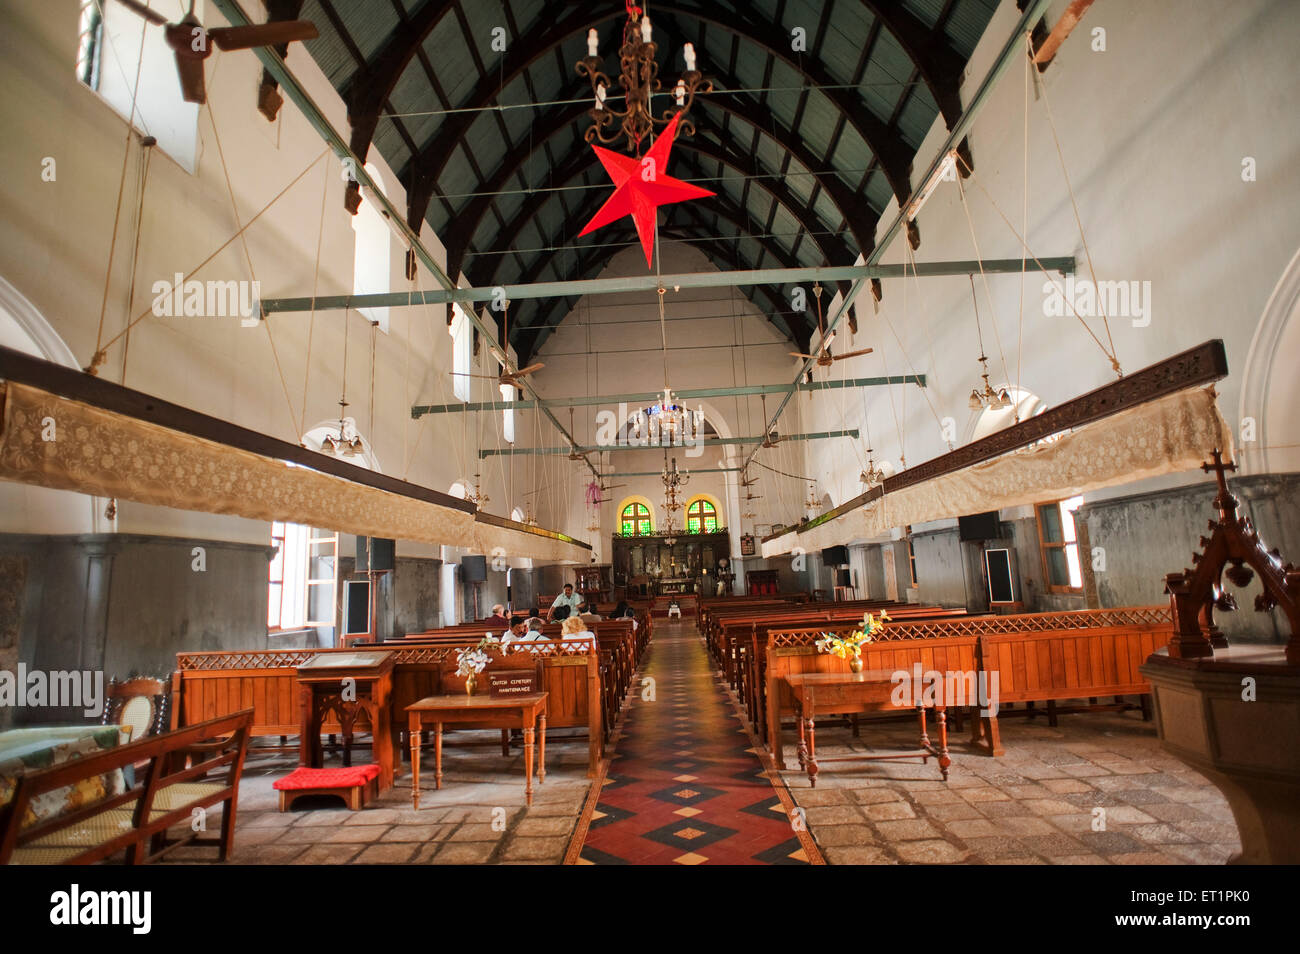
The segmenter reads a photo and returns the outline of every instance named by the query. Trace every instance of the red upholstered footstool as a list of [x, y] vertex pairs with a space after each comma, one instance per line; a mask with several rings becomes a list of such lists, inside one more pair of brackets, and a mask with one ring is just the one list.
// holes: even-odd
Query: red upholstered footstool
[[288, 811], [297, 798], [308, 795], [335, 795], [344, 799], [350, 809], [355, 811], [360, 809], [377, 794], [377, 779], [380, 772], [380, 765], [371, 764], [342, 768], [320, 768], [300, 767], [289, 775], [274, 782], [272, 787], [280, 792], [280, 812]]

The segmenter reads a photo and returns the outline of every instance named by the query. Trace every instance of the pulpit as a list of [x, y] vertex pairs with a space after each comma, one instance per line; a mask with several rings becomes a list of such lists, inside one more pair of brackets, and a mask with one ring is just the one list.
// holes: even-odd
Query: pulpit
[[[1232, 863], [1300, 864], [1300, 570], [1282, 562], [1279, 552], [1266, 550], [1247, 517], [1237, 515], [1238, 502], [1227, 487], [1225, 473], [1237, 468], [1221, 461], [1218, 450], [1202, 469], [1215, 471], [1219, 491], [1214, 502], [1220, 518], [1210, 522], [1210, 537], [1200, 537], [1202, 552], [1193, 556], [1194, 569], [1168, 575], [1166, 582], [1173, 612], [1174, 634], [1167, 648], [1150, 656], [1140, 670], [1152, 685], [1156, 722], [1164, 749], [1209, 778], [1228, 799], [1242, 839], [1242, 852]], [[1257, 574], [1263, 589], [1255, 598], [1255, 610], [1283, 609], [1292, 631], [1288, 645], [1229, 645], [1214, 621], [1214, 612], [1236, 610], [1236, 597], [1223, 589], [1223, 577], [1239, 588], [1249, 585]]]
[[394, 737], [390, 723], [390, 702], [394, 656], [390, 650], [346, 653], [322, 653], [313, 656], [297, 668], [300, 706], [300, 765], [322, 768], [323, 755], [320, 737], [325, 718], [332, 713], [339, 722], [344, 742], [344, 766], [351, 766], [351, 747], [356, 720], [364, 713], [372, 731], [374, 760], [379, 766], [378, 788], [381, 793], [392, 787], [399, 743]]

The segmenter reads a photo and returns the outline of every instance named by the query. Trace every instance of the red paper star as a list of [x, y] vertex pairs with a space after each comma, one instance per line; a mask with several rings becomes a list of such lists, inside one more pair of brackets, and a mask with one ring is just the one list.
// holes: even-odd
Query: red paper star
[[679, 113], [671, 121], [644, 157], [638, 158], [622, 155], [598, 146], [592, 146], [616, 187], [615, 191], [579, 234], [585, 235], [627, 215], [632, 215], [645, 253], [648, 267], [653, 267], [653, 240], [658, 206], [716, 194], [667, 175], [665, 171], [679, 118]]

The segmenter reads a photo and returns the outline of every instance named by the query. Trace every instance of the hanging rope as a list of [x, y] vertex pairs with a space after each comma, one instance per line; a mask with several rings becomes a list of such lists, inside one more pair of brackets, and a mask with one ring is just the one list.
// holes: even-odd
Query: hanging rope
[[[136, 279], [143, 222], [143, 210], [149, 170], [151, 165], [152, 147], [146, 147], [140, 178], [137, 187], [138, 198], [135, 221], [135, 238], [133, 243], [129, 274], [128, 291], [126, 305], [126, 315], [132, 314], [134, 304]], [[130, 336], [128, 332], [124, 342], [121, 377], [119, 382], [125, 385], [129, 356]]]
[[[990, 319], [994, 332], [1000, 360], [1003, 370], [1003, 380], [1011, 381], [996, 315], [996, 309], [983, 265], [982, 258], [962, 179], [959, 175], [957, 180], [962, 207], [967, 221], [978, 266], [991, 315]], [[981, 339], [981, 355], [985, 354]]]
[[[330, 151], [325, 147], [317, 157], [292, 180], [255, 215], [236, 232], [197, 265], [182, 275], [181, 285], [214, 259], [249, 228], [315, 166]], [[107, 341], [97, 353], [91, 367], [86, 369], [88, 373], [95, 373], [95, 369], [103, 362], [107, 349], [126, 335], [133, 326], [152, 314], [152, 302], [150, 307], [129, 322], [127, 326]], [[173, 285], [171, 291], [181, 286]]]
[[[309, 318], [309, 331], [306, 350], [302, 407], [299, 430], [300, 435], [306, 433], [305, 423], [308, 403], [309, 383], [315, 318], [316, 314], [315, 301], [318, 291], [326, 202], [330, 177], [328, 166], [323, 168], [323, 181], [313, 279], [312, 303]], [[409, 348], [407, 354], [409, 367]]]
[[[224, 178], [227, 188], [235, 223], [239, 228], [238, 235], [249, 272], [250, 278], [256, 285], [257, 281], [251, 254], [241, 222], [236, 197], [231, 180], [211, 103], [207, 103], [207, 110]], [[280, 362], [271, 327], [270, 317], [266, 316], [262, 322], [266, 329], [275, 367], [281, 384], [289, 415], [292, 433], [299, 418], [293, 407], [286, 378]], [[296, 440], [301, 441], [302, 432], [298, 431], [295, 436]]]
[[[1076, 223], [1084, 250], [1094, 288], [1098, 288], [1097, 278], [1090, 250], [1064, 158], [1063, 151], [1052, 114], [1046, 83], [1042, 83], [1039, 88], [1042, 92], [1045, 109]], [[1109, 354], [1114, 369], [1118, 377], [1122, 377], [1122, 370], [1119, 364], [1115, 347], [1104, 305], [1100, 295], [1096, 298], [1109, 346]]]
[[[95, 351], [89, 364], [84, 370], [92, 375], [97, 374], [98, 368], [104, 360], [106, 347], [102, 341], [109, 290], [111, 284], [112, 268], [124, 191], [127, 170], [131, 154], [130, 144], [134, 128], [139, 84], [144, 57], [143, 53], [147, 23], [141, 22], [141, 44], [137, 59], [137, 68], [132, 90], [131, 109], [126, 124], [126, 133], [124, 145], [124, 156], [119, 181], [119, 187], [112, 230], [98, 325]], [[100, 15], [102, 23], [103, 13], [101, 9]]]

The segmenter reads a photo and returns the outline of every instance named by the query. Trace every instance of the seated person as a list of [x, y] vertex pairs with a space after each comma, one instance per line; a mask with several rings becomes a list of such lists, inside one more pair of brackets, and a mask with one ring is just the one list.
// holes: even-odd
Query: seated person
[[[560, 620], [574, 614], [582, 602], [581, 597], [575, 592], [573, 583], [565, 583], [561, 594], [557, 595], [549, 611], [548, 619], [555, 620]], [[563, 616], [557, 615], [557, 610], [561, 607], [566, 607], [569, 611]]]
[[531, 618], [535, 618], [540, 617], [540, 611], [538, 607], [534, 606], [535, 607], [530, 608], [527, 615]]
[[570, 618], [572, 610], [568, 605], [561, 605], [551, 609], [548, 615], [548, 621], [564, 621]]
[[594, 633], [587, 629], [587, 625], [580, 616], [574, 616], [564, 620], [561, 631], [561, 638], [578, 637], [584, 637], [589, 638], [596, 642], [596, 638]]
[[539, 634], [538, 638], [541, 638], [540, 634], [545, 621], [535, 614], [527, 621], [527, 632], [535, 632]]
[[635, 613], [626, 600], [620, 600], [609, 618], [614, 619], [634, 618]]
[[517, 641], [525, 637], [528, 631], [525, 617], [521, 616], [512, 616], [510, 620], [510, 630], [513, 641]]
[[505, 614], [505, 608], [503, 604], [498, 603], [493, 605], [491, 609], [491, 614], [485, 621], [491, 623], [506, 626], [510, 625], [510, 621]]
[[591, 604], [584, 602], [579, 606], [577, 615], [585, 622], [589, 624], [599, 621], [602, 619], [595, 611], [595, 607]]

